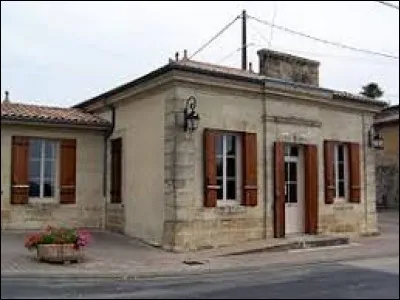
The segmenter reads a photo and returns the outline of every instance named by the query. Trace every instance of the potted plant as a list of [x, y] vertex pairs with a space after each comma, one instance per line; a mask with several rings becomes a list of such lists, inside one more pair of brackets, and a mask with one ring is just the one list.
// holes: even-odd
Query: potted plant
[[30, 234], [25, 238], [25, 247], [29, 250], [37, 250], [37, 256], [40, 261], [53, 262], [64, 262], [68, 261], [73, 262], [78, 262], [82, 260], [84, 256], [83, 248], [88, 245], [90, 238], [90, 233], [86, 230], [64, 227], [57, 227], [47, 226], [44, 230]]

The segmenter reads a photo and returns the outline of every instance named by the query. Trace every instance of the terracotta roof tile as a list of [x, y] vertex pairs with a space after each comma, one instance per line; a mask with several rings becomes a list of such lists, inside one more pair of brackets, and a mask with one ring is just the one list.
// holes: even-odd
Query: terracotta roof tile
[[79, 109], [75, 108], [64, 108], [44, 106], [7, 102], [1, 102], [1, 120], [8, 120], [31, 121], [36, 121], [48, 123], [74, 124], [79, 125], [86, 125], [107, 126], [111, 125], [108, 121], [94, 114], [86, 113]]

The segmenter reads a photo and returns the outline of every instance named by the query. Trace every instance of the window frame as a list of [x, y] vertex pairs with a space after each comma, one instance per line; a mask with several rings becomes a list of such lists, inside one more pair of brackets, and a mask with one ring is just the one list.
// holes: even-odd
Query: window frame
[[[295, 144], [287, 143], [284, 146], [284, 171], [286, 174], [286, 169], [287, 165], [287, 163], [289, 167], [287, 173], [288, 171], [288, 181], [286, 181], [286, 175], [285, 178], [285, 205], [291, 206], [292, 205], [297, 205], [299, 201], [298, 197], [299, 191], [299, 180], [300, 156], [299, 158], [301, 149], [299, 144]], [[292, 185], [292, 184], [296, 185], [296, 201], [292, 202], [290, 198], [290, 189], [288, 189], [288, 185]], [[290, 167], [293, 162], [296, 166], [296, 180], [291, 180], [290, 172], [291, 173]], [[295, 155], [291, 154], [292, 148], [297, 148], [297, 154]]]
[[[222, 199], [218, 197], [218, 192], [217, 195], [217, 207], [228, 206], [233, 206], [240, 205], [242, 200], [242, 194], [243, 178], [242, 173], [243, 169], [242, 165], [243, 161], [243, 152], [242, 150], [243, 134], [239, 132], [233, 131], [215, 131], [217, 140], [222, 136], [222, 155], [218, 153], [217, 148], [215, 152], [215, 156], [216, 162], [222, 157], [222, 177], [218, 175], [218, 170], [216, 178], [218, 181], [222, 179], [222, 187], [221, 186], [217, 189], [219, 190], [222, 188]], [[235, 153], [234, 157], [235, 161], [235, 177], [227, 176], [227, 161], [229, 158], [233, 158], [233, 155], [227, 153], [227, 136], [235, 136]], [[233, 178], [236, 182], [235, 186], [236, 198], [234, 199], [227, 199], [227, 182], [232, 180]], [[217, 169], [217, 162], [215, 166]]]
[[[30, 163], [32, 160], [30, 153], [31, 141], [33, 140], [37, 140], [41, 142], [40, 159], [40, 166], [39, 189], [39, 197], [33, 196], [29, 196], [29, 190], [28, 193], [28, 201], [35, 203], [52, 203], [56, 201], [59, 197], [59, 174], [60, 166], [59, 168], [60, 150], [60, 144], [59, 140], [50, 138], [42, 137], [29, 137], [28, 140], [28, 182], [30, 181], [31, 177], [29, 173]], [[54, 183], [54, 189], [53, 196], [49, 197], [44, 197], [44, 185], [45, 179], [44, 175], [45, 169], [45, 162], [48, 160], [45, 155], [45, 148], [46, 142], [50, 142], [54, 143], [54, 156], [52, 159], [54, 166], [54, 174], [52, 180]]]
[[[335, 194], [334, 199], [339, 200], [346, 201], [349, 197], [349, 170], [348, 151], [348, 147], [347, 143], [343, 142], [337, 142], [334, 146], [334, 156], [333, 160], [334, 168], [335, 192]], [[339, 166], [340, 162], [343, 163], [343, 179], [339, 178]], [[344, 195], [342, 196], [339, 195], [340, 190], [339, 185], [340, 182], [343, 182], [344, 186]], [[339, 161], [339, 147], [343, 147], [343, 161]]]

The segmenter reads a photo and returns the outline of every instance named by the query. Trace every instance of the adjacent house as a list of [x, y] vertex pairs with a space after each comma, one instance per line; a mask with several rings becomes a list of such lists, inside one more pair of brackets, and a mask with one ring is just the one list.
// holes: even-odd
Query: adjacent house
[[240, 243], [247, 240], [282, 238], [292, 235], [340, 233], [357, 234], [377, 231], [375, 191], [375, 152], [368, 139], [376, 113], [382, 110], [384, 103], [360, 96], [319, 87], [319, 62], [266, 49], [259, 50], [259, 73], [188, 60], [186, 54], [144, 76], [67, 109], [32, 106], [2, 102], [1, 120], [2, 229], [38, 227], [48, 222], [66, 222], [118, 231], [170, 250], [183, 251]]
[[375, 131], [380, 133], [383, 139], [383, 150], [376, 152], [376, 166], [377, 188], [377, 194], [376, 198], [378, 207], [387, 208], [399, 208], [399, 105], [395, 105], [386, 108], [376, 115], [374, 123]]

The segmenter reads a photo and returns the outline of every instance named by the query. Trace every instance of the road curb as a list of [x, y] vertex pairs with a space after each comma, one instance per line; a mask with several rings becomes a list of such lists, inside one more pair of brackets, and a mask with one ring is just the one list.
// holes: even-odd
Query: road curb
[[314, 240], [293, 241], [288, 243], [284, 243], [279, 245], [270, 245], [252, 249], [233, 252], [217, 255], [217, 257], [224, 257], [240, 255], [247, 254], [251, 254], [265, 252], [281, 252], [296, 249], [320, 248], [334, 246], [338, 246], [343, 245], [350, 244], [350, 237], [328, 237], [320, 239]]
[[[5, 271], [1, 272], [1, 279], [16, 279], [20, 280], [29, 279], [95, 279], [137, 280], [146, 279], [178, 278], [184, 276], [203, 275], [207, 274], [211, 275], [223, 273], [229, 274], [230, 273], [255, 272], [267, 267], [271, 272], [275, 269], [300, 268], [313, 265], [329, 264], [354, 260], [359, 260], [381, 258], [383, 254], [379, 254], [375, 255], [353, 255], [345, 258], [323, 259], [301, 263], [274, 263], [255, 265], [251, 265], [236, 267], [219, 267], [212, 269], [208, 267], [203, 267], [200, 269], [191, 269], [165, 272], [153, 271], [138, 273], [121, 273], [117, 272], [103, 273], [81, 273], [47, 273], [9, 272]], [[398, 257], [398, 253], [384, 254], [390, 257]]]

